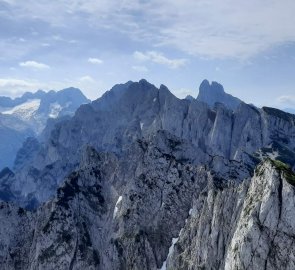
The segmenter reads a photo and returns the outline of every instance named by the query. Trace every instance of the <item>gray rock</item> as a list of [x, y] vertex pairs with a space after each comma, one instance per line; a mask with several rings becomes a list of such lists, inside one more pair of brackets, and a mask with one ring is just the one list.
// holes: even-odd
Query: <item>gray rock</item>
[[[0, 264], [3, 269], [163, 269], [294, 269], [295, 260], [294, 247], [295, 175], [291, 168], [295, 166], [295, 122], [293, 116], [272, 108], [259, 108], [242, 103], [233, 111], [221, 103], [216, 103], [212, 109], [205, 103], [194, 100], [179, 100], [163, 85], [158, 89], [144, 80], [137, 83], [130, 82], [116, 86], [101, 98], [79, 108], [74, 117], [60, 121], [49, 127], [42, 143], [28, 140], [18, 160], [27, 159], [14, 173], [7, 168], [0, 173], [0, 194], [6, 194], [11, 203], [0, 203]], [[25, 206], [28, 210], [17, 207], [14, 203]]]
[[271, 160], [262, 163], [255, 171], [255, 175], [251, 178], [249, 171], [236, 161], [229, 161], [219, 157], [209, 158], [206, 166], [197, 165], [199, 153], [189, 152], [189, 144], [166, 132], [160, 132], [146, 141], [140, 140], [130, 146], [129, 150], [120, 158], [108, 153], [98, 153], [91, 147], [85, 147], [77, 170], [68, 176], [58, 190], [54, 198], [41, 206], [33, 213], [6, 203], [0, 203], [0, 236], [2, 240], [0, 247], [0, 264], [3, 269], [25, 269], [189, 269], [278, 269], [293, 269], [295, 261], [292, 253], [294, 249], [292, 240], [295, 236], [294, 217], [294, 207], [295, 177], [285, 165]]
[[199, 101], [207, 103], [212, 109], [216, 103], [222, 103], [227, 107], [232, 110], [235, 110], [239, 105], [242, 101], [237, 98], [232, 96], [232, 95], [225, 93], [224, 89], [222, 85], [214, 81], [210, 84], [208, 80], [204, 80], [201, 84], [199, 88], [199, 93], [197, 99]]
[[[31, 162], [15, 173], [15, 178], [11, 180], [13, 193], [17, 194], [18, 201], [25, 204], [33, 198], [38, 202], [44, 202], [54, 195], [57, 188], [67, 174], [77, 167], [81, 151], [85, 145], [90, 145], [98, 151], [110, 151], [120, 156], [134, 141], [144, 138], [148, 138], [160, 130], [165, 130], [174, 135], [191, 143], [195, 149], [197, 148], [210, 155], [214, 156], [218, 155], [227, 159], [243, 162], [252, 166], [256, 164], [254, 153], [263, 147], [267, 147], [274, 141], [279, 142], [286, 148], [295, 149], [295, 127], [293, 118], [287, 117], [285, 112], [271, 114], [270, 110], [260, 109], [242, 102], [234, 112], [223, 105], [219, 103], [212, 110], [207, 104], [197, 101], [181, 100], [172, 95], [166, 87], [162, 85], [159, 89], [143, 80], [137, 83], [129, 82], [123, 85], [118, 85], [108, 92], [101, 98], [87, 105], [82, 105], [77, 111], [73, 118], [56, 123], [49, 136]], [[291, 166], [295, 166], [295, 159], [289, 160]]]
[[293, 269], [295, 264], [294, 249], [294, 198], [295, 186], [287, 181], [282, 171], [277, 167], [273, 161], [266, 161], [257, 168], [256, 173], [250, 181], [245, 181], [240, 184], [230, 183], [220, 189], [212, 188], [206, 193], [201, 195], [194, 203], [192, 212], [175, 245], [173, 251], [168, 258], [167, 269]]

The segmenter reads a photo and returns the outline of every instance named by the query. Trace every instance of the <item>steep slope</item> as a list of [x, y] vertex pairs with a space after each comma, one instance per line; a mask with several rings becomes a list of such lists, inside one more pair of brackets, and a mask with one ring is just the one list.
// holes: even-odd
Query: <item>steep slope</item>
[[[268, 160], [258, 167], [254, 176], [250, 181], [246, 181], [239, 185], [232, 183], [221, 188], [212, 188], [194, 203], [192, 213], [180, 235], [168, 259], [167, 269], [294, 269], [295, 262], [294, 251], [295, 245], [293, 240], [295, 235], [294, 226], [294, 210], [295, 203], [294, 199], [295, 191], [294, 182], [290, 184], [287, 175], [277, 165], [276, 161]], [[293, 179], [295, 179], [295, 174], [291, 173]]]

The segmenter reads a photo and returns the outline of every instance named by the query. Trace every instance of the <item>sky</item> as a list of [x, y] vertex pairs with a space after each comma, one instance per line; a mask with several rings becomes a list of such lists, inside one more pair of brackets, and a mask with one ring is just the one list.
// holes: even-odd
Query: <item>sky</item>
[[72, 86], [80, 88], [89, 99], [96, 99], [115, 84], [131, 80], [136, 81], [144, 78], [157, 86], [164, 84], [178, 97], [183, 98], [187, 95], [197, 96], [199, 86], [203, 79], [214, 80], [222, 84], [227, 92], [247, 102], [260, 106], [265, 105], [274, 107], [295, 109], [295, 0], [160, 0], [51, 0], [0, 0], [0, 95], [15, 97], [26, 91], [61, 89]]

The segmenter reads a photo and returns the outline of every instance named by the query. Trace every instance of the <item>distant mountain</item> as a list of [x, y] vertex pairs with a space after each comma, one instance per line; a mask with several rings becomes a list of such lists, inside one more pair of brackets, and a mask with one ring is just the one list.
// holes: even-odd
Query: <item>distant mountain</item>
[[39, 134], [44, 129], [46, 122], [48, 118], [55, 118], [66, 115], [73, 115], [76, 109], [82, 104], [91, 102], [83, 94], [79, 89], [75, 88], [68, 88], [56, 92], [52, 90], [47, 92], [40, 90], [35, 93], [26, 92], [22, 97], [14, 99], [9, 98], [5, 97], [0, 97], [0, 113], [7, 115], [12, 115], [25, 122], [35, 133]]
[[188, 95], [184, 98], [187, 100], [191, 100], [190, 101], [194, 100], [194, 97], [190, 96], [192, 95]]
[[57, 92], [53, 91], [45, 92], [40, 90], [35, 93], [28, 92], [17, 98], [13, 99], [6, 97], [0, 97], [0, 169], [7, 166], [11, 167], [16, 156], [17, 151], [21, 147], [23, 142], [29, 137], [39, 136], [44, 129], [49, 118], [57, 118], [68, 115], [72, 116], [78, 107], [82, 104], [90, 102], [82, 93], [78, 88], [67, 88]]
[[11, 97], [0, 96], [0, 107], [8, 108], [10, 107], [14, 107], [24, 103], [32, 99], [39, 99], [43, 98], [46, 94], [46, 92], [41, 90], [38, 90], [38, 91], [34, 93], [28, 92], [24, 93], [21, 97], [18, 97], [14, 99], [10, 98]]
[[[0, 197], [4, 202], [0, 202], [0, 269], [54, 269], [163, 270], [188, 269], [192, 270], [209, 269], [223, 270], [244, 269], [295, 269], [295, 175], [294, 171], [295, 165], [295, 116], [270, 107], [259, 108], [236, 100], [222, 92], [220, 85], [203, 83], [212, 96], [208, 103], [194, 99], [178, 99], [163, 85], [158, 88], [144, 80], [117, 85], [93, 102], [79, 107], [74, 116], [51, 120], [44, 133], [43, 143], [29, 138], [18, 153], [16, 171], [5, 169], [0, 173]], [[224, 101], [212, 90], [218, 88]]]
[[227, 107], [233, 110], [237, 109], [237, 108], [242, 101], [239, 99], [231, 95], [226, 93], [222, 85], [214, 81], [210, 84], [208, 80], [204, 80], [201, 84], [199, 88], [199, 93], [197, 99], [199, 101], [205, 102], [206, 103], [212, 108], [214, 107], [215, 103], [222, 103]]

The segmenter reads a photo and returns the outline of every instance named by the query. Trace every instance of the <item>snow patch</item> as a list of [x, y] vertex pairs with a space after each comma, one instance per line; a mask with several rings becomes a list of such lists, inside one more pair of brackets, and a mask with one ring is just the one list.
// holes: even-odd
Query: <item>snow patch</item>
[[[158, 270], [166, 270], [167, 266], [167, 262], [168, 258], [172, 255], [174, 248], [174, 247], [183, 231], [184, 228], [181, 228], [179, 232], [179, 236], [176, 238], [172, 238], [172, 243], [169, 249], [169, 251], [166, 259], [163, 263], [162, 267]], [[191, 216], [193, 212], [193, 208], [192, 207], [189, 211], [189, 216]], [[188, 219], [185, 219], [185, 224], [186, 224]]]
[[167, 264], [167, 259], [172, 255], [174, 248], [174, 247], [177, 242], [179, 238], [179, 237], [175, 238], [172, 238], [172, 243], [169, 249], [168, 255], [166, 260], [164, 262], [160, 270], [166, 270]]
[[33, 100], [29, 100], [26, 102], [21, 104], [2, 112], [4, 114], [14, 115], [21, 119], [26, 120], [28, 120], [34, 116], [35, 112], [39, 109], [41, 101], [40, 99], [31, 99]]
[[55, 102], [51, 104], [50, 105], [49, 111], [50, 109], [49, 117], [52, 118], [57, 118], [60, 112], [63, 108], [62, 107], [58, 102]]
[[113, 214], [113, 218], [115, 218], [117, 214], [119, 209], [118, 206], [122, 200], [122, 196], [119, 196], [119, 197], [115, 205], [114, 211]]

